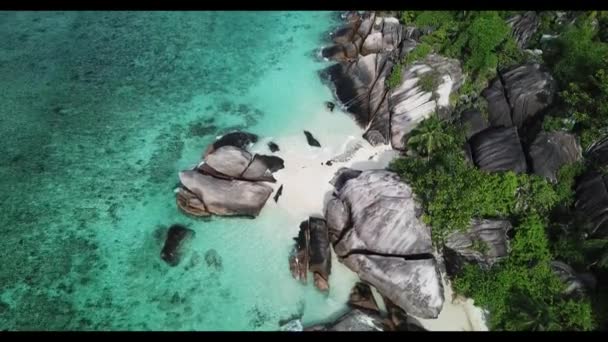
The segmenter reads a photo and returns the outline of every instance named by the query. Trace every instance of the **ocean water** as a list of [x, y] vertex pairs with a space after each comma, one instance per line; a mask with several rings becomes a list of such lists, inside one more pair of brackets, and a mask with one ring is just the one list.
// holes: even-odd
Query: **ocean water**
[[[321, 84], [316, 72], [326, 65], [315, 58], [315, 52], [337, 20], [336, 13], [320, 12], [0, 12], [0, 208], [0, 255], [0, 330], [277, 330], [279, 320], [303, 311], [305, 323], [317, 322], [342, 312], [347, 296], [351, 279], [331, 278], [332, 290], [327, 296], [290, 278], [287, 257], [298, 228], [290, 214], [265, 208], [257, 219], [231, 218], [192, 219], [177, 211], [174, 195], [178, 171], [196, 164], [205, 148], [219, 135], [237, 129], [250, 131], [265, 137], [300, 134], [303, 127], [324, 125], [315, 114], [323, 111], [323, 101], [332, 99], [330, 90]], [[178, 267], [169, 267], [159, 257], [167, 227], [178, 222], [196, 231]], [[220, 262], [207, 262], [211, 255], [219, 255]], [[350, 126], [335, 129], [352, 130]]]

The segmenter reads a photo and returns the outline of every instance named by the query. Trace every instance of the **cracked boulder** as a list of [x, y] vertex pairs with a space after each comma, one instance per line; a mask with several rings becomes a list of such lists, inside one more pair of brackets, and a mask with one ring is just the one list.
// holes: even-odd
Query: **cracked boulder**
[[513, 228], [508, 220], [498, 220], [474, 219], [468, 230], [464, 232], [454, 232], [449, 235], [444, 243], [443, 254], [446, 266], [447, 273], [451, 276], [458, 274], [465, 264], [474, 264], [478, 265], [483, 269], [488, 269], [496, 263], [508, 255], [509, 249], [509, 241], [506, 233]]
[[432, 255], [431, 230], [419, 218], [422, 212], [420, 205], [416, 202], [411, 188], [400, 180], [399, 176], [395, 173], [383, 170], [372, 170], [353, 172], [343, 169], [338, 172], [338, 179], [342, 174], [351, 176], [336, 191], [328, 203], [326, 214], [329, 229], [332, 233], [335, 252], [346, 266], [357, 273], [362, 280], [373, 286], [383, 295], [410, 314], [423, 318], [436, 318], [443, 307], [443, 289], [435, 260]]
[[490, 172], [511, 171], [518, 173], [525, 173], [527, 170], [527, 164], [517, 130], [514, 126], [510, 128], [491, 128], [483, 131], [475, 135], [469, 142], [472, 158], [476, 166], [483, 170]]
[[493, 127], [506, 127], [515, 126], [520, 128], [528, 121], [535, 117], [546, 108], [552, 104], [556, 90], [556, 83], [552, 76], [539, 64], [525, 64], [501, 73], [498, 78], [493, 81], [490, 87], [483, 91], [482, 95], [488, 103], [489, 121]]
[[557, 174], [562, 166], [579, 161], [582, 157], [582, 151], [576, 137], [571, 134], [563, 132], [541, 132], [534, 141], [531, 146], [529, 152], [531, 162], [531, 166], [534, 173], [545, 178], [554, 183], [557, 183]]

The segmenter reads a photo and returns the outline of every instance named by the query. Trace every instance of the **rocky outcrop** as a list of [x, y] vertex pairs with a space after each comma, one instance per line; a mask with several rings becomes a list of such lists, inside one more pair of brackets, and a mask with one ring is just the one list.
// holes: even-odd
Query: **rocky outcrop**
[[[402, 83], [388, 94], [388, 106], [390, 113], [390, 132], [392, 148], [400, 150], [405, 149], [405, 137], [422, 121], [434, 113], [449, 111], [449, 95], [460, 87], [463, 81], [463, 76], [459, 61], [455, 59], [449, 59], [432, 53], [422, 61], [402, 70]], [[422, 84], [436, 84], [431, 91], [423, 88]]]
[[499, 73], [499, 77], [492, 82], [491, 86], [483, 91], [482, 95], [488, 102], [489, 121], [493, 127], [507, 127], [514, 126], [521, 128], [525, 122], [533, 118], [547, 107], [552, 104], [556, 88], [556, 82], [548, 72], [540, 64], [526, 64], [514, 68], [508, 71]]
[[508, 19], [507, 22], [511, 27], [513, 36], [517, 43], [519, 48], [523, 49], [527, 46], [531, 39], [538, 29], [540, 22], [539, 18], [534, 11], [530, 11], [520, 14]]
[[467, 110], [462, 113], [460, 118], [460, 122], [465, 131], [465, 136], [467, 140], [486, 129], [489, 128], [489, 123], [487, 119], [480, 111], [471, 109], [472, 110]]
[[378, 314], [364, 311], [357, 309], [353, 309], [344, 314], [335, 321], [327, 324], [321, 324], [303, 328], [306, 331], [359, 331], [363, 332], [368, 331], [382, 331], [386, 330], [386, 326], [382, 317]]
[[575, 135], [563, 132], [541, 132], [534, 141], [531, 146], [529, 152], [531, 162], [531, 166], [534, 173], [547, 179], [554, 183], [557, 183], [557, 173], [562, 166], [579, 161], [582, 157], [582, 151]]
[[[381, 293], [409, 313], [422, 318], [436, 318], [443, 305], [443, 290], [437, 266], [432, 254], [430, 230], [419, 218], [422, 212], [420, 206], [415, 200], [411, 188], [400, 180], [397, 174], [383, 170], [354, 171], [342, 168], [335, 176], [336, 191], [329, 201], [325, 211], [336, 254], [345, 265], [357, 273], [362, 280], [372, 285]], [[338, 181], [346, 177], [346, 181]]]
[[506, 220], [496, 220], [474, 219], [469, 229], [465, 232], [455, 232], [450, 234], [445, 241], [443, 248], [443, 254], [446, 266], [447, 273], [450, 275], [458, 274], [465, 264], [475, 264], [479, 266], [483, 269], [488, 269], [496, 263], [508, 255], [509, 249], [509, 242], [507, 234], [512, 228], [511, 223]]
[[596, 171], [590, 171], [583, 175], [578, 181], [576, 189], [576, 196], [575, 207], [578, 212], [588, 220], [587, 232], [591, 238], [608, 238], [608, 176]]
[[204, 209], [207, 213], [224, 216], [247, 216], [256, 217], [259, 213], [273, 191], [271, 187], [265, 184], [238, 180], [227, 180], [221, 179], [195, 171], [182, 171], [179, 175], [180, 181], [184, 188], [196, 196], [196, 200], [200, 201], [203, 206], [198, 209]]
[[296, 242], [289, 259], [290, 269], [293, 277], [298, 280], [306, 284], [308, 269], [313, 273], [313, 279], [315, 287], [321, 291], [329, 291], [329, 278], [331, 271], [331, 252], [328, 232], [325, 220], [318, 218], [311, 217], [301, 223], [298, 237], [294, 239]]
[[183, 211], [194, 216], [208, 216], [212, 214], [227, 216], [257, 216], [273, 191], [271, 187], [259, 182], [276, 182], [272, 173], [284, 168], [284, 162], [281, 158], [274, 156], [257, 155], [253, 156], [245, 149], [259, 139], [256, 135], [244, 132], [232, 132], [220, 138], [207, 149], [203, 160], [194, 170], [184, 171], [179, 174], [180, 186], [176, 196], [177, 205]]
[[171, 226], [168, 230], [166, 239], [163, 247], [160, 254], [162, 260], [164, 260], [168, 265], [173, 266], [177, 266], [180, 261], [182, 252], [181, 250], [184, 243], [194, 236], [195, 232], [193, 230], [181, 225], [175, 225]]
[[514, 126], [510, 128], [490, 128], [475, 135], [469, 142], [471, 149], [472, 158], [476, 166], [483, 170], [491, 172], [504, 171], [513, 171], [519, 173], [525, 173], [527, 169], [526, 159], [522, 147], [517, 130]]

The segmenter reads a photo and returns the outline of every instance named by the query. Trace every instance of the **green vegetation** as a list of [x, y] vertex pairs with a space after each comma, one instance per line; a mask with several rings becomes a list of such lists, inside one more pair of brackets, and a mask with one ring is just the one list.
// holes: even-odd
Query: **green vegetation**
[[432, 92], [439, 86], [440, 82], [440, 74], [435, 71], [431, 71], [422, 75], [419, 80], [419, 84], [421, 88], [422, 91], [427, 92]]
[[394, 89], [400, 85], [402, 77], [402, 64], [400, 63], [396, 63], [393, 67], [387, 81], [387, 85], [389, 89]]
[[[474, 299], [476, 304], [489, 310], [490, 329], [507, 330], [592, 330], [599, 323], [608, 322], [608, 301], [606, 293], [592, 293], [579, 298], [564, 295], [565, 286], [551, 270], [550, 260], [565, 261], [579, 272], [608, 272], [608, 239], [588, 239], [586, 219], [573, 211], [576, 180], [590, 165], [584, 161], [563, 166], [558, 173], [555, 185], [539, 176], [509, 172], [489, 173], [479, 170], [468, 161], [462, 148], [465, 141], [462, 128], [452, 122], [441, 121], [435, 115], [421, 123], [409, 136], [406, 144], [417, 155], [394, 160], [389, 168], [398, 173], [414, 190], [424, 209], [423, 220], [432, 227], [433, 241], [438, 247], [449, 233], [468, 228], [472, 218], [501, 218], [510, 220], [515, 228], [509, 257], [488, 271], [469, 264], [453, 281], [455, 290]], [[541, 34], [559, 34], [559, 38], [542, 42], [542, 61], [557, 80], [560, 91], [554, 103], [557, 110], [543, 118], [543, 129], [547, 131], [566, 131], [577, 135], [584, 149], [608, 133], [608, 13], [599, 11], [566, 14], [560, 21], [555, 13], [540, 13], [540, 29], [532, 39], [531, 47], [539, 47]], [[498, 70], [520, 64], [527, 59], [512, 37], [506, 19], [515, 14], [511, 12], [439, 11], [408, 11], [401, 14], [402, 22], [425, 29], [419, 45], [409, 53], [402, 63], [406, 66], [426, 57], [430, 53], [437, 53], [461, 60], [467, 76], [458, 94], [453, 94], [449, 101], [458, 109], [476, 107], [486, 115], [486, 102], [477, 100], [481, 92]], [[428, 76], [420, 79], [421, 88], [432, 90], [433, 80]], [[486, 246], [477, 240], [471, 248], [482, 252]]]

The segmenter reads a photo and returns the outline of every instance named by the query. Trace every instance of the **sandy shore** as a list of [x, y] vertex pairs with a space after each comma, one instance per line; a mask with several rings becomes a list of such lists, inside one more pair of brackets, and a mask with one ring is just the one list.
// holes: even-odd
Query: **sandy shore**
[[[311, 116], [308, 127], [296, 129], [284, 136], [264, 138], [252, 147], [252, 152], [270, 154], [267, 144], [270, 140], [279, 145], [280, 151], [274, 153], [285, 160], [285, 168], [274, 174], [278, 182], [272, 185], [277, 190], [282, 184], [283, 190], [277, 204], [272, 198], [268, 201], [264, 209], [269, 211], [280, 210], [286, 212], [292, 217], [295, 227], [309, 216], [323, 216], [323, 209], [333, 190], [333, 186], [329, 182], [340, 167], [349, 167], [361, 170], [386, 168], [390, 162], [398, 154], [388, 145], [372, 146], [360, 136], [363, 132], [348, 115], [337, 110], [332, 113], [321, 111]], [[473, 305], [471, 300], [456, 299], [452, 301], [452, 290], [444, 281], [445, 301], [443, 309], [438, 318], [433, 320], [418, 320], [426, 329], [438, 331], [472, 331], [487, 330], [482, 318], [481, 310]], [[330, 279], [332, 290], [341, 292], [336, 298], [348, 298], [348, 294], [357, 277], [343, 265], [338, 263], [334, 255], [332, 275]], [[306, 128], [321, 144], [321, 148], [309, 146], [303, 132]], [[330, 165], [326, 165], [328, 160], [334, 160]], [[344, 153], [356, 149], [355, 153]]]

